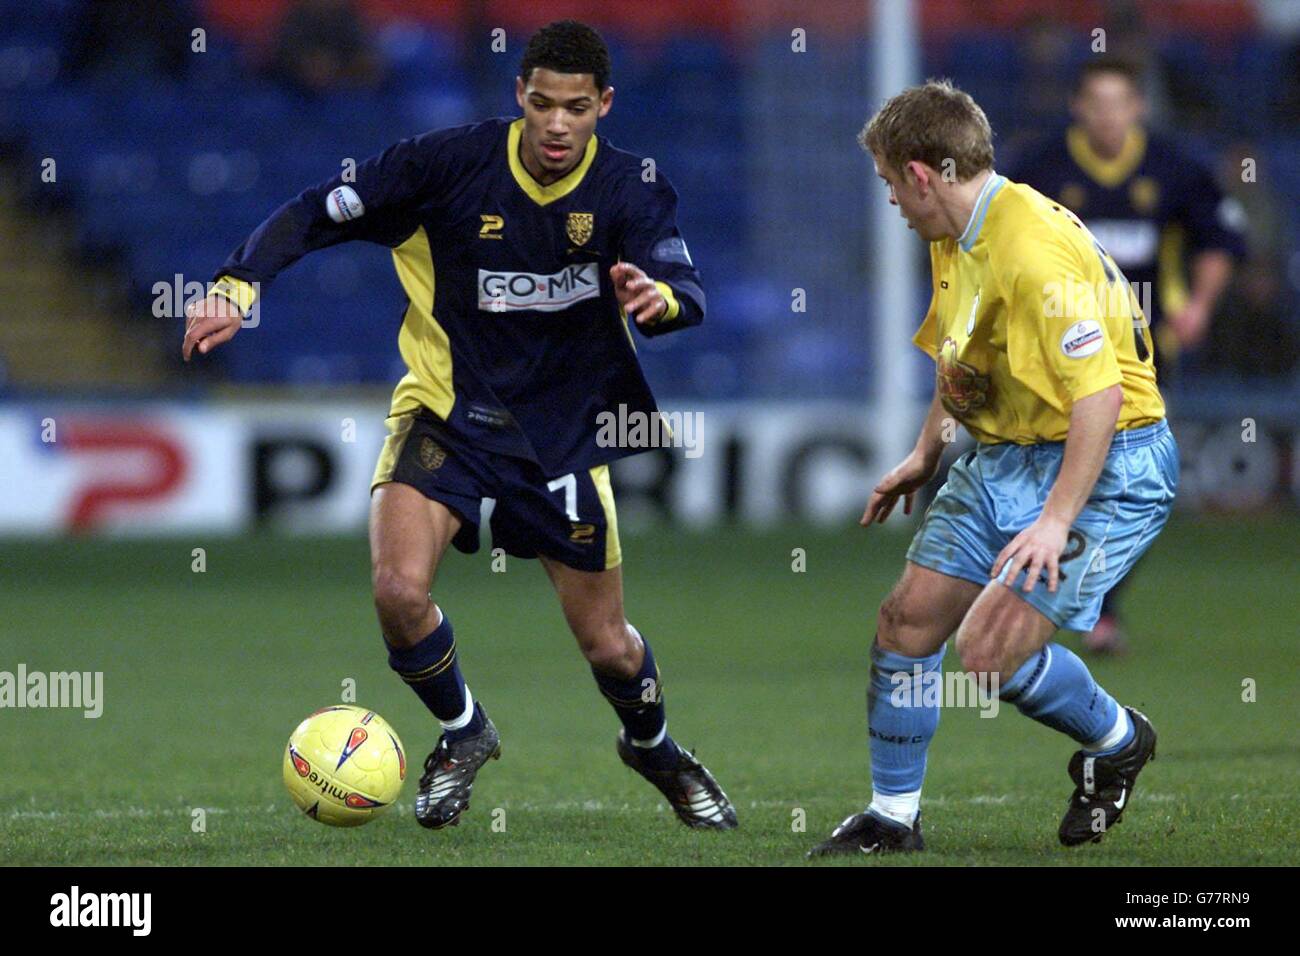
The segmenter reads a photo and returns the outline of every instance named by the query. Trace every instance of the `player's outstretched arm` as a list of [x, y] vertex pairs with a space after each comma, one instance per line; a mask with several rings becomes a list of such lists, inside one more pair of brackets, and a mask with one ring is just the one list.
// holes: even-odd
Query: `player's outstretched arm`
[[[248, 312], [259, 292], [283, 270], [311, 252], [354, 240], [373, 242], [393, 248], [417, 230], [421, 205], [441, 193], [456, 162], [449, 157], [449, 144], [459, 131], [444, 130], [401, 141], [355, 167], [345, 180], [343, 172], [308, 189], [275, 210], [229, 257], [215, 275], [218, 293], [186, 308], [187, 328], [182, 348], [184, 360], [189, 361], [196, 347], [201, 355], [232, 338], [239, 327], [239, 311]], [[228, 313], [231, 303], [237, 307], [234, 318]]]
[[188, 363], [195, 348], [202, 354], [206, 354], [218, 346], [230, 340], [240, 328], [243, 316], [237, 304], [221, 294], [210, 292], [206, 298], [189, 303], [186, 307], [186, 330], [182, 347], [183, 359]]
[[1013, 539], [997, 557], [991, 570], [991, 577], [999, 577], [1005, 563], [1011, 562], [1005, 581], [1013, 582], [1023, 567], [1029, 569], [1022, 589], [1027, 593], [1034, 589], [1041, 571], [1047, 570], [1049, 591], [1054, 593], [1058, 585], [1060, 556], [1066, 548], [1070, 528], [1087, 501], [1102, 469], [1113, 438], [1123, 402], [1122, 386], [1116, 384], [1075, 401], [1071, 410], [1069, 427], [1060, 471], [1038, 519]]
[[863, 527], [868, 527], [873, 523], [883, 523], [892, 512], [900, 497], [904, 498], [904, 513], [910, 515], [912, 510], [914, 494], [933, 478], [941, 461], [944, 444], [942, 436], [947, 414], [936, 392], [913, 450], [903, 461], [884, 476], [874, 489], [860, 522]]

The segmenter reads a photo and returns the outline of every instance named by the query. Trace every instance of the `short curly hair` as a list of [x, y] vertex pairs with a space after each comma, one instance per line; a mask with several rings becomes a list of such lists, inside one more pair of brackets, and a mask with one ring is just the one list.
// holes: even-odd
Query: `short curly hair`
[[599, 33], [591, 27], [581, 22], [567, 19], [553, 22], [539, 29], [530, 37], [519, 66], [519, 75], [526, 84], [535, 68], [543, 68], [566, 74], [592, 74], [598, 92], [608, 88], [611, 74], [611, 59], [607, 48]]
[[943, 171], [945, 160], [951, 160], [958, 180], [965, 181], [994, 165], [993, 132], [984, 112], [968, 94], [955, 87], [950, 81], [932, 79], [921, 85], [910, 87], [888, 100], [868, 122], [857, 138], [862, 147], [901, 174], [909, 161], [920, 161], [938, 171]]

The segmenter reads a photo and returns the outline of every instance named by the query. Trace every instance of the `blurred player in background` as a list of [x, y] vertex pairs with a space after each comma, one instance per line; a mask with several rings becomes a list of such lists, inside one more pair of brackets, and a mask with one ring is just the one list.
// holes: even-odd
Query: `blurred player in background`
[[409, 371], [393, 393], [387, 438], [373, 478], [370, 533], [374, 598], [391, 665], [438, 719], [443, 733], [426, 763], [414, 808], [419, 823], [433, 829], [458, 823], [481, 765], [500, 754], [499, 734], [461, 677], [451, 620], [431, 598], [430, 584], [449, 543], [466, 553], [478, 550], [482, 499], [493, 498], [492, 543], [514, 557], [540, 558], [598, 685], [624, 724], [617, 741], [619, 757], [664, 793], [681, 820], [691, 827], [734, 829], [735, 810], [707, 770], [668, 735], [659, 672], [648, 642], [624, 617], [620, 546], [607, 462], [645, 449], [600, 438], [602, 413], [640, 416], [657, 427], [661, 418], [635, 355], [628, 317], [648, 336], [699, 324], [706, 308], [700, 281], [675, 222], [677, 194], [662, 175], [644, 178], [642, 160], [595, 136], [596, 121], [611, 109], [610, 59], [597, 32], [571, 20], [541, 28], [528, 42], [515, 86], [522, 118], [498, 119], [406, 139], [357, 167], [354, 178], [337, 177], [301, 193], [266, 220], [223, 264], [205, 301], [190, 309], [183, 351], [205, 353], [233, 337], [258, 288], [310, 251], [357, 239], [388, 245], [409, 301], [397, 343]]
[[[1231, 278], [1234, 262], [1245, 254], [1244, 214], [1239, 203], [1223, 195], [1210, 171], [1170, 139], [1149, 133], [1142, 125], [1146, 112], [1139, 66], [1125, 59], [1104, 57], [1088, 61], [1080, 72], [1069, 108], [1075, 122], [1066, 132], [1029, 155], [1009, 172], [1012, 177], [1055, 199], [1078, 215], [1137, 289], [1153, 332], [1159, 376], [1166, 385], [1176, 376], [1180, 350], [1194, 349], [1204, 342], [1215, 306]], [[1084, 635], [1084, 647], [1098, 653], [1122, 651], [1126, 643], [1117, 610], [1118, 588], [1107, 595], [1097, 625]]]
[[915, 493], [937, 473], [949, 416], [963, 423], [978, 444], [953, 466], [910, 545], [902, 577], [880, 608], [867, 699], [873, 794], [867, 809], [846, 819], [811, 855], [922, 850], [920, 799], [928, 746], [938, 726], [940, 700], [924, 690], [939, 678], [946, 641], [953, 633], [963, 671], [996, 676], [1000, 699], [1082, 745], [1067, 767], [1075, 788], [1057, 835], [1066, 846], [1100, 839], [1128, 805], [1136, 776], [1155, 752], [1156, 734], [1146, 716], [1119, 703], [1094, 681], [1082, 660], [1051, 638], [1058, 629], [1091, 629], [1104, 596], [1147, 548], [1168, 519], [1178, 478], [1177, 451], [1156, 384], [1149, 331], [1134, 295], [1113, 259], [1072, 212], [1027, 186], [1010, 181], [993, 170], [992, 133], [984, 113], [969, 96], [946, 83], [932, 82], [905, 90], [885, 104], [860, 135], [908, 226], [930, 243], [934, 296], [914, 342], [936, 361], [936, 393], [913, 452], [876, 485], [862, 518], [863, 526], [885, 521], [901, 498], [908, 513]]

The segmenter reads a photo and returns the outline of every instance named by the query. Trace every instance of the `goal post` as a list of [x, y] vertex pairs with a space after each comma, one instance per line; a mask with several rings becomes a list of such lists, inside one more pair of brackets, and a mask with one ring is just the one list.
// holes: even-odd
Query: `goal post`
[[[871, 424], [873, 442], [884, 468], [892, 467], [908, 452], [916, 436], [918, 403], [914, 391], [910, 337], [922, 317], [915, 312], [923, 297], [918, 286], [918, 259], [923, 248], [890, 203], [885, 190], [877, 186], [868, 190], [868, 217], [872, 225], [871, 296], [876, 310], [872, 345], [874, 370], [872, 404], [876, 415]], [[868, 115], [887, 98], [920, 80], [920, 55], [916, 0], [868, 0], [865, 13], [869, 37]]]

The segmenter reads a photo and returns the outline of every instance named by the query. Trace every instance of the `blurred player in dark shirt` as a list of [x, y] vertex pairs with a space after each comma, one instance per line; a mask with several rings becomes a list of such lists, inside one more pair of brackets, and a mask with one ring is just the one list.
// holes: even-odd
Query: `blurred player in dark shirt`
[[[1180, 351], [1194, 349], [1206, 339], [1212, 312], [1230, 280], [1235, 261], [1245, 255], [1244, 214], [1238, 201], [1224, 196], [1210, 171], [1173, 140], [1144, 129], [1145, 108], [1138, 66], [1119, 58], [1100, 58], [1088, 61], [1080, 73], [1070, 105], [1074, 125], [1022, 159], [1009, 174], [1062, 203], [1078, 215], [1132, 283], [1152, 327], [1158, 373], [1165, 389], [1176, 375]], [[1118, 588], [1107, 595], [1101, 618], [1085, 639], [1086, 648], [1100, 653], [1122, 651], [1124, 638], [1116, 607]]]

